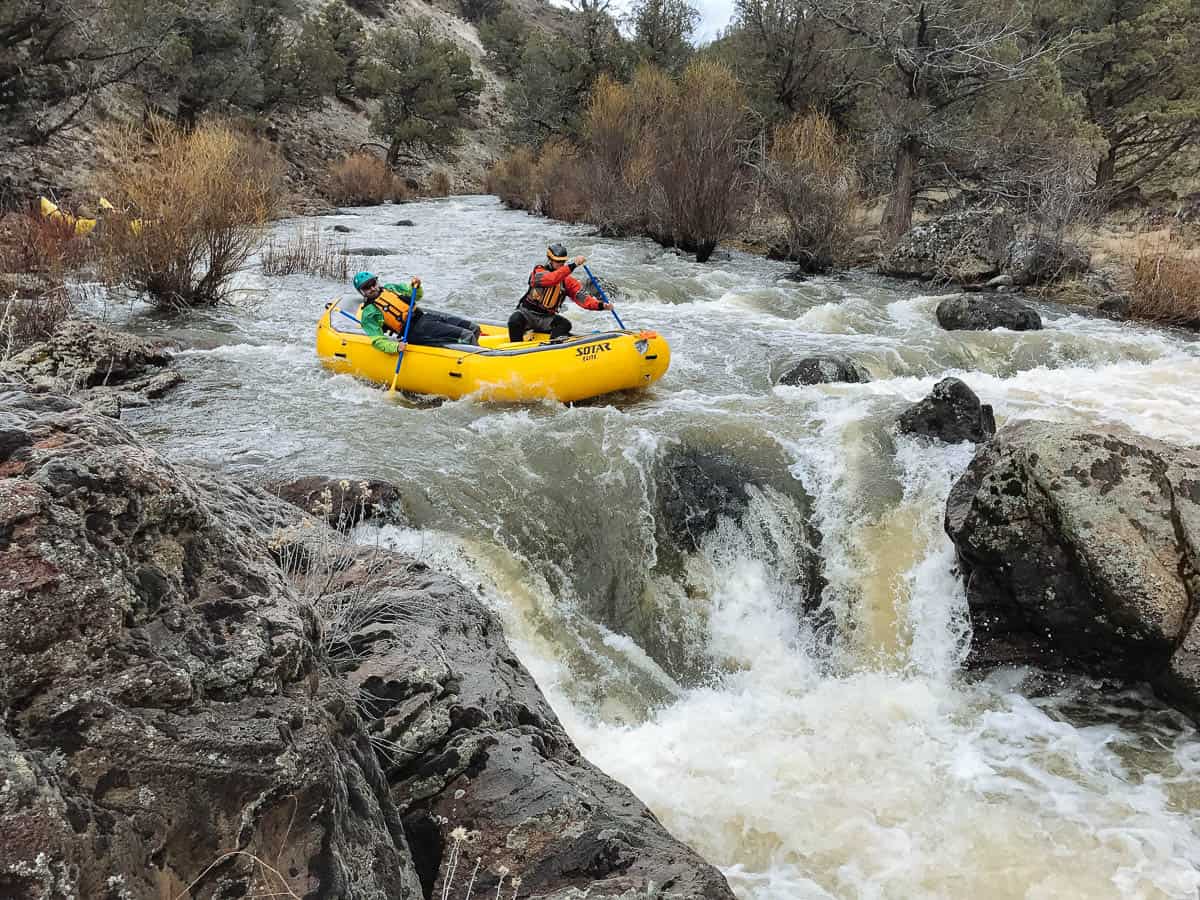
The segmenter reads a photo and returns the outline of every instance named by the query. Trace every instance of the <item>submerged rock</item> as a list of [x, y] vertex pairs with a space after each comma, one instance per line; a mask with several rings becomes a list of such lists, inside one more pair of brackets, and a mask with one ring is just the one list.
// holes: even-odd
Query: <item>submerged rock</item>
[[[633, 795], [581, 759], [534, 683], [506, 645], [499, 622], [460, 585], [407, 558], [340, 542], [335, 532], [276, 497], [218, 474], [169, 464], [113, 421], [92, 416], [70, 399], [0, 385], [0, 734], [0, 893], [17, 897], [68, 896], [152, 900], [185, 892], [194, 899], [260, 895], [420, 900], [441, 882], [454, 828], [468, 829], [487, 861], [475, 884], [496, 886], [500, 862], [544, 898], [647, 896], [672, 883], [683, 896], [732, 900], [722, 875], [669, 835]], [[307, 547], [306, 575], [285, 572], [277, 562], [293, 544]]]
[[871, 380], [867, 370], [848, 356], [837, 354], [823, 354], [806, 357], [789, 370], [779, 379], [778, 384], [787, 385], [810, 385], [841, 382], [848, 383], [866, 383]]
[[1004, 265], [1013, 229], [1012, 219], [1006, 212], [968, 211], [961, 213], [945, 215], [913, 226], [884, 257], [878, 269], [885, 275], [925, 279], [942, 278], [965, 283], [980, 282], [999, 274]]
[[409, 219], [402, 219], [395, 222], [394, 225], [396, 227], [413, 227], [415, 223]]
[[974, 631], [971, 656], [975, 664], [1018, 663], [1077, 670], [1138, 681], [1147, 680], [1194, 715], [1200, 712], [1200, 620], [1200, 450], [1174, 446], [1145, 438], [1046, 422], [1024, 421], [1008, 425], [980, 450], [949, 496], [944, 527], [956, 546], [965, 583]]
[[1042, 321], [1037, 311], [1030, 306], [1012, 297], [972, 294], [955, 294], [947, 297], [940, 301], [936, 309], [936, 315], [939, 325], [946, 330], [990, 330], [998, 327], [1018, 331], [1042, 329]]
[[362, 247], [360, 248], [352, 248], [341, 251], [343, 255], [350, 256], [375, 257], [389, 256], [396, 255], [396, 251], [384, 248], [372, 247]]
[[927, 436], [950, 443], [966, 441], [980, 443], [989, 439], [997, 431], [992, 406], [981, 403], [976, 394], [963, 382], [956, 378], [947, 378], [937, 383], [929, 395], [911, 406], [898, 418], [897, 427], [901, 433]]
[[344, 234], [352, 233], [353, 229], [347, 226], [339, 224], [335, 224], [332, 229], [335, 233], [339, 233]]

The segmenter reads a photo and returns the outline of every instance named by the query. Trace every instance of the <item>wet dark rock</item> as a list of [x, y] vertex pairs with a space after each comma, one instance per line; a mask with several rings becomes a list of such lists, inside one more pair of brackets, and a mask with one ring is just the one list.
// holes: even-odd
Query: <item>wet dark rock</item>
[[396, 251], [384, 248], [372, 247], [363, 247], [361, 248], [352, 248], [341, 251], [343, 255], [351, 256], [374, 257], [389, 256], [396, 255]]
[[1047, 236], [1022, 235], [1012, 241], [1007, 247], [1005, 268], [1015, 285], [1020, 286], [1049, 283], [1085, 272], [1090, 268], [1090, 256], [1084, 248], [1069, 241], [1057, 240]]
[[879, 266], [880, 273], [901, 277], [925, 279], [939, 278], [964, 283], [984, 281], [1000, 273], [1007, 258], [1007, 248], [1012, 238], [1013, 220], [1006, 212], [968, 211], [961, 213], [945, 215], [913, 226], [884, 257]]
[[345, 234], [352, 233], [353, 229], [344, 225], [338, 224], [333, 226], [332, 230], [336, 233]]
[[[281, 890], [262, 876], [253, 854], [286, 874], [290, 891], [309, 896], [420, 897], [402, 826], [368, 740], [319, 660], [313, 614], [287, 584], [269, 552], [270, 518], [297, 513], [269, 495], [173, 466], [142, 446], [118, 424], [53, 395], [35, 395], [10, 387], [0, 397], [0, 417], [8, 449], [0, 463], [0, 737], [0, 851], [0, 892], [8, 896], [161, 898], [198, 879], [190, 895], [203, 899]], [[223, 857], [233, 847], [248, 854]]]
[[946, 330], [989, 330], [1001, 327], [1016, 331], [1040, 330], [1042, 326], [1040, 315], [1030, 306], [1012, 297], [972, 294], [956, 294], [945, 298], [937, 305], [936, 314], [939, 325]]
[[[346, 545], [326, 526], [276, 497], [221, 474], [167, 463], [112, 420], [93, 416], [72, 400], [0, 384], [0, 741], [0, 895], [17, 897], [67, 896], [151, 900], [183, 893], [202, 900], [257, 895], [415, 900], [433, 895], [456, 826], [474, 832], [468, 855], [487, 859], [475, 887], [495, 886], [500, 863], [545, 898], [645, 896], [673, 883], [681, 896], [732, 900], [722, 875], [669, 835], [637, 799], [580, 757], [533, 681], [506, 645], [499, 621], [461, 585], [404, 556]], [[280, 569], [280, 547], [308, 547], [306, 575]]]
[[871, 380], [867, 370], [848, 356], [837, 354], [824, 354], [806, 357], [780, 377], [778, 383], [784, 385], [810, 385], [839, 382], [852, 383], [866, 383]]
[[1164, 696], [1195, 716], [1200, 710], [1200, 573], [1200, 451], [1124, 434], [1035, 421], [1008, 424], [976, 456], [948, 497], [945, 528], [955, 545], [966, 587], [974, 635], [970, 657], [976, 665], [1019, 663], [1152, 683]]
[[115, 417], [122, 407], [145, 405], [148, 400], [160, 397], [184, 380], [180, 372], [166, 369], [176, 348], [168, 342], [148, 340], [112, 330], [100, 324], [83, 320], [71, 320], [62, 324], [49, 340], [36, 344], [0, 364], [0, 377], [18, 380], [35, 390], [74, 395], [81, 401], [92, 402], [99, 413]]
[[1096, 304], [1096, 309], [1107, 317], [1119, 321], [1127, 320], [1130, 316], [1133, 300], [1130, 294], [1123, 292], [1111, 292], [1102, 297]]
[[396, 227], [413, 227], [415, 223], [411, 220], [407, 219], [402, 219], [395, 222], [394, 225]]
[[269, 482], [264, 486], [278, 497], [327, 522], [335, 528], [348, 529], [368, 519], [383, 518], [391, 522], [403, 522], [402, 497], [399, 488], [388, 482], [375, 479], [341, 479], [318, 476], [306, 476], [289, 481]]
[[681, 565], [682, 555], [699, 552], [707, 535], [715, 530], [724, 517], [741, 524], [754, 499], [768, 493], [791, 501], [799, 515], [792, 537], [793, 546], [779, 549], [785, 551], [797, 550], [802, 563], [795, 575], [803, 597], [803, 607], [811, 609], [818, 603], [824, 583], [820, 575], [821, 561], [818, 551], [822, 535], [808, 520], [813, 501], [799, 482], [790, 475], [783, 460], [751, 460], [738, 454], [735, 448], [694, 444], [675, 447], [659, 460], [655, 475], [656, 530], [660, 569], [675, 570]]
[[909, 407], [898, 419], [897, 428], [902, 433], [931, 437], [949, 443], [970, 442], [982, 444], [997, 432], [992, 406], [981, 403], [976, 394], [961, 380], [951, 377], [938, 382], [928, 396]]
[[358, 696], [358, 706], [385, 761], [386, 776], [412, 842], [416, 866], [427, 896], [440, 896], [454, 829], [461, 826], [469, 832], [458, 879], [464, 882], [468, 859], [483, 858], [474, 888], [484, 896], [494, 895], [502, 866], [522, 881], [519, 895], [567, 899], [582, 891], [595, 898], [643, 896], [653, 887], [671, 885], [669, 896], [731, 900], [733, 895], [719, 872], [669, 835], [629, 791], [600, 772], [579, 754], [535, 683], [507, 645], [500, 622], [460, 584], [403, 557], [363, 550], [352, 566], [336, 574], [331, 591], [354, 593], [369, 585], [359, 626], [349, 638], [343, 676]]

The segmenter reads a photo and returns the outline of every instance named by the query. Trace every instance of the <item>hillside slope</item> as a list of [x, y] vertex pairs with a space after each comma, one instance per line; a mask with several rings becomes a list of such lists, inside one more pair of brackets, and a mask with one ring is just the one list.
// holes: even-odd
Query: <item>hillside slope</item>
[[[437, 35], [453, 42], [470, 57], [474, 73], [484, 81], [478, 108], [462, 133], [462, 142], [443, 158], [403, 159], [400, 173], [422, 185], [435, 169], [449, 173], [455, 191], [479, 188], [484, 170], [502, 149], [509, 118], [504, 99], [505, 80], [488, 65], [476, 26], [462, 17], [457, 0], [386, 0], [377, 4], [353, 0], [345, 4], [358, 14], [368, 34], [383, 28], [429, 19]], [[92, 176], [98, 161], [100, 135], [106, 125], [139, 119], [149, 106], [142, 95], [130, 89], [110, 90], [96, 97], [75, 127], [42, 146], [21, 146], [0, 122], [0, 209], [19, 207], [40, 193], [73, 201], [94, 202]], [[289, 176], [300, 198], [314, 198], [328, 163], [364, 146], [383, 154], [369, 128], [369, 103], [358, 100], [345, 101], [328, 98], [316, 109], [239, 117], [278, 143], [289, 166]], [[518, 0], [509, 4], [534, 29], [566, 29], [566, 14], [542, 0]], [[322, 0], [300, 0], [299, 14], [315, 13]]]

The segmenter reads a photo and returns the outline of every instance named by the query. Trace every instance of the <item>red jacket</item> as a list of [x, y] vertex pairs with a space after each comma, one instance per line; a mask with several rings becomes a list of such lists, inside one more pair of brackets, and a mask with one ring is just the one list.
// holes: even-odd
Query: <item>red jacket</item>
[[585, 294], [581, 299], [582, 284], [571, 276], [575, 264], [565, 264], [551, 271], [544, 265], [538, 265], [531, 274], [529, 280], [529, 288], [520, 303], [543, 314], [556, 314], [563, 301], [564, 294], [580, 307], [595, 311], [603, 308], [603, 301]]

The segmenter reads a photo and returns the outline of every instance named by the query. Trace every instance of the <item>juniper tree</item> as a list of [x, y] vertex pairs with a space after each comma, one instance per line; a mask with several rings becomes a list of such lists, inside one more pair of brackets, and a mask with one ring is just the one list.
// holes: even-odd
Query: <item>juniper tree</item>
[[436, 38], [428, 21], [421, 20], [410, 29], [392, 27], [376, 33], [366, 60], [360, 69], [357, 83], [365, 95], [378, 100], [378, 105], [371, 117], [371, 130], [388, 142], [388, 163], [394, 166], [403, 150], [440, 154], [458, 141], [460, 129], [466, 124], [469, 113], [477, 107], [483, 81], [474, 75], [469, 57], [451, 42]]
[[1061, 67], [1066, 87], [1081, 96], [1086, 117], [1097, 126], [1108, 145], [1095, 170], [1096, 186], [1113, 196], [1128, 194], [1178, 159], [1182, 151], [1200, 148], [1200, 0], [1053, 0], [1038, 7], [1037, 24], [1043, 35], [1055, 37], [1076, 32], [1075, 39], [1087, 49], [1064, 60]]
[[811, 11], [851, 39], [848, 49], [873, 65], [870, 84], [878, 117], [878, 137], [892, 150], [891, 192], [882, 224], [887, 237], [896, 238], [909, 228], [921, 169], [932, 151], [946, 148], [963, 116], [998, 86], [1026, 79], [1035, 72], [1038, 61], [1050, 55], [1063, 55], [1070, 49], [1066, 41], [1051, 37], [1040, 39], [1034, 34], [1025, 6], [1017, 0], [810, 0]]

